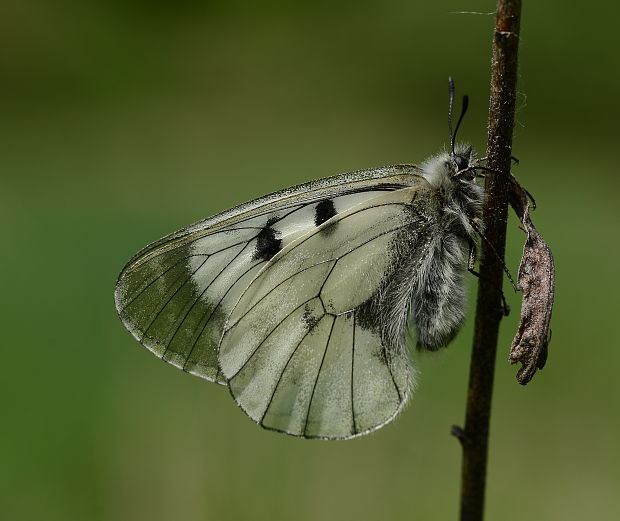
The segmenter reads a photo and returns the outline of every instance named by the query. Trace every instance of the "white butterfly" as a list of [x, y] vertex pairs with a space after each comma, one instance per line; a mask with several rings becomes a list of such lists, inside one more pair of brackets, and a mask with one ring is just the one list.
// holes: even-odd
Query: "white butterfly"
[[116, 307], [123, 322], [135, 338], [158, 357], [187, 372], [227, 386], [235, 400], [248, 416], [265, 428], [308, 438], [343, 439], [365, 434], [390, 422], [407, 402], [414, 381], [406, 341], [409, 319], [416, 331], [418, 348], [434, 350], [446, 345], [458, 331], [464, 320], [465, 293], [463, 280], [468, 252], [473, 253], [484, 190], [475, 181], [477, 165], [471, 146], [455, 146], [452, 133], [452, 150], [430, 158], [420, 166], [402, 165], [353, 172], [289, 188], [236, 207], [171, 234], [141, 250], [122, 270], [115, 288]]

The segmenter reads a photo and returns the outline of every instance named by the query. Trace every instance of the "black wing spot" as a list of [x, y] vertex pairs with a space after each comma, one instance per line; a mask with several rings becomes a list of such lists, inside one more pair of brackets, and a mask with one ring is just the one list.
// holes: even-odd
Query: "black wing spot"
[[379, 334], [381, 333], [382, 327], [380, 316], [380, 308], [381, 310], [379, 299], [376, 294], [358, 307], [356, 311], [356, 321], [358, 326], [366, 330]]
[[279, 252], [282, 248], [282, 240], [277, 237], [277, 232], [271, 226], [274, 220], [270, 219], [267, 222], [264, 228], [262, 228], [256, 238], [257, 242], [255, 251], [253, 255], [253, 260], [263, 259], [264, 260], [269, 260]]
[[307, 303], [302, 316], [302, 320], [308, 329], [308, 334], [312, 333], [317, 324], [319, 323], [322, 317], [318, 317], [312, 313]]
[[326, 199], [319, 202], [316, 207], [315, 212], [315, 224], [317, 227], [336, 215], [337, 213], [333, 201], [330, 199]]

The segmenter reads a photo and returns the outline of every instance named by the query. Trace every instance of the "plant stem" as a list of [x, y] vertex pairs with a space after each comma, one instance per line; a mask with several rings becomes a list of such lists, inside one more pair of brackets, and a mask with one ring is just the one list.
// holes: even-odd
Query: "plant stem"
[[517, 65], [520, 24], [521, 0], [498, 0], [493, 43], [492, 72], [487, 145], [488, 166], [505, 174], [486, 176], [486, 197], [483, 213], [485, 232], [490, 244], [483, 240], [472, 353], [464, 429], [456, 432], [462, 444], [463, 454], [460, 517], [461, 521], [479, 521], [483, 519], [490, 413], [499, 326], [502, 316], [501, 296], [499, 290], [503, 280], [503, 269], [499, 257], [504, 257], [508, 203], [509, 178], [516, 93]]

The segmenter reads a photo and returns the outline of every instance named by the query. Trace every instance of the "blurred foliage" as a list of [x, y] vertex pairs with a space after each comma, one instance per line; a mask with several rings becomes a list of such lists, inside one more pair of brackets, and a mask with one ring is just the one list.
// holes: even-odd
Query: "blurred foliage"
[[[0, 91], [2, 284], [3, 348], [0, 517], [13, 520], [326, 519], [455, 519], [458, 503], [460, 452], [449, 425], [463, 421], [471, 326], [443, 354], [416, 357], [422, 376], [412, 404], [394, 423], [371, 436], [347, 442], [308, 442], [260, 430], [238, 410], [224, 388], [206, 383], [159, 362], [128, 335], [115, 315], [112, 295], [115, 276], [132, 254], [146, 243], [198, 219], [276, 189], [326, 175], [380, 165], [420, 161], [446, 144], [446, 76], [456, 77], [458, 93], [469, 92], [472, 102], [461, 136], [483, 151], [493, 16], [453, 13], [494, 10], [493, 1], [284, 2], [111, 1], [86, 2], [19, 0], [0, 7]], [[620, 510], [620, 473], [617, 369], [620, 362], [616, 316], [618, 243], [616, 239], [618, 179], [615, 152], [618, 74], [615, 35], [603, 26], [616, 18], [616, 5], [607, 0], [591, 10], [558, 2], [525, 2], [515, 152], [522, 162], [514, 171], [540, 204], [533, 218], [556, 254], [558, 274], [557, 300], [548, 366], [525, 388], [518, 386], [505, 359], [517, 320], [518, 296], [510, 296], [514, 313], [503, 323], [494, 401], [487, 510], [489, 519], [615, 520]], [[524, 236], [513, 219], [509, 226], [508, 263], [515, 272]]]

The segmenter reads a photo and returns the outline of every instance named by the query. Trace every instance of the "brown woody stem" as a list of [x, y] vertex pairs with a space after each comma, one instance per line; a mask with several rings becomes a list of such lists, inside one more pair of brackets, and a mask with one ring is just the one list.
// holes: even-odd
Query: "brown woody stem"
[[486, 197], [483, 215], [488, 243], [483, 241], [478, 289], [474, 336], [469, 379], [465, 425], [459, 434], [463, 452], [460, 521], [479, 521], [483, 519], [490, 416], [494, 373], [499, 327], [502, 316], [501, 295], [497, 288], [502, 288], [503, 272], [501, 260], [504, 256], [510, 180], [509, 176], [514, 122], [517, 74], [517, 62], [520, 26], [521, 0], [497, 0], [496, 19], [493, 42], [492, 73], [487, 144], [488, 167], [504, 174], [486, 177]]

